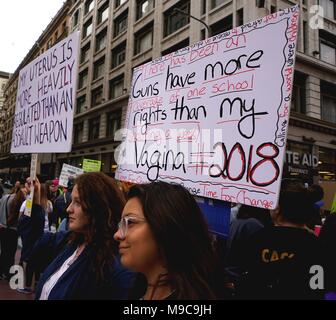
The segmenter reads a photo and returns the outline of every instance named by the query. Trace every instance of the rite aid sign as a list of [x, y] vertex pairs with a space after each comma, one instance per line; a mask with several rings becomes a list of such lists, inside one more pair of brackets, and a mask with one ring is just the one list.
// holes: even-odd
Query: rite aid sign
[[287, 152], [286, 150], [286, 163], [289, 164], [303, 166], [312, 167], [316, 168], [318, 166], [319, 162], [319, 161], [318, 157], [307, 153], [301, 154], [297, 152], [293, 152], [288, 150]]

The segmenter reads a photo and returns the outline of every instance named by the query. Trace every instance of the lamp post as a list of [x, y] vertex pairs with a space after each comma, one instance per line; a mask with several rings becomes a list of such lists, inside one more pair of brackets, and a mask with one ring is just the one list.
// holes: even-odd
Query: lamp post
[[208, 37], [211, 37], [211, 30], [209, 26], [203, 21], [197, 18], [192, 15], [191, 15], [188, 13], [184, 12], [184, 11], [177, 8], [174, 8], [174, 11], [177, 12], [178, 12], [184, 15], [194, 19], [195, 20], [196, 20], [201, 23], [206, 27], [208, 33]]

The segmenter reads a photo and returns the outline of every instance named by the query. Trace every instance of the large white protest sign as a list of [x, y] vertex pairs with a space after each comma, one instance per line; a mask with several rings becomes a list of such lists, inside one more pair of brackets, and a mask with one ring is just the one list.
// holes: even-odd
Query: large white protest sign
[[20, 70], [12, 139], [11, 153], [28, 153], [67, 152], [71, 151], [73, 122], [73, 108], [76, 95], [77, 64], [79, 37], [79, 32], [75, 32], [48, 50], [26, 66]]
[[59, 180], [59, 185], [64, 187], [68, 187], [68, 182], [70, 178], [75, 178], [79, 175], [84, 173], [84, 171], [83, 169], [72, 166], [65, 163], [64, 163], [62, 167], [62, 169]]
[[281, 11], [200, 42], [146, 64], [135, 69], [132, 82], [131, 93], [125, 125], [128, 130], [119, 149], [117, 179], [139, 183], [160, 180], [184, 185], [194, 195], [201, 196], [267, 208], [275, 208], [277, 203], [281, 179], [288, 125], [296, 48], [299, 13], [298, 6]]

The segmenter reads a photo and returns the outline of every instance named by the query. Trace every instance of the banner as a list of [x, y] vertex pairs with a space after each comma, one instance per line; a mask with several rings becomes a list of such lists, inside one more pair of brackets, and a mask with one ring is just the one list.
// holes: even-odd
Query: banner
[[141, 66], [134, 70], [129, 103], [126, 117], [124, 139], [119, 149], [117, 179], [138, 183], [160, 180], [184, 185], [193, 195], [273, 209], [277, 204], [284, 159], [292, 91], [299, 15], [299, 7], [295, 6], [259, 19], [190, 46]]
[[16, 102], [11, 149], [11, 153], [52, 153], [70, 152], [72, 143], [73, 117], [73, 108], [76, 97], [77, 63], [79, 38], [79, 32], [75, 32], [48, 50], [33, 61], [20, 70]]
[[101, 161], [98, 160], [84, 159], [83, 164], [83, 168], [84, 172], [99, 172], [101, 169]]
[[68, 187], [68, 184], [69, 178], [75, 178], [79, 175], [84, 173], [84, 170], [80, 168], [75, 167], [64, 163], [62, 167], [61, 175], [60, 176], [59, 181], [59, 185], [64, 187]]

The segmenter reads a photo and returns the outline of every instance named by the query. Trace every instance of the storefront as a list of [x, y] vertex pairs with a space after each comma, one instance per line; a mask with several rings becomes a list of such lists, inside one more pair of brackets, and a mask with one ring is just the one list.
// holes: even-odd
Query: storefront
[[319, 160], [317, 151], [315, 146], [311, 144], [305, 143], [301, 143], [288, 140], [287, 145], [285, 161], [284, 167], [283, 178], [287, 178], [298, 179], [304, 183], [308, 183], [310, 185], [317, 182], [318, 178], [318, 172]]
[[319, 147], [319, 165], [318, 170], [319, 168], [320, 184], [324, 190], [324, 203], [325, 201], [324, 209], [330, 211], [331, 207], [334, 196], [336, 192], [336, 149], [331, 149], [327, 148]]
[[333, 197], [336, 191], [336, 147], [333, 149], [325, 148], [312, 143], [305, 143], [288, 140], [284, 167], [283, 178], [297, 179], [304, 183], [310, 184], [317, 183], [323, 187], [325, 194], [324, 200], [325, 204], [324, 209], [330, 210]]

